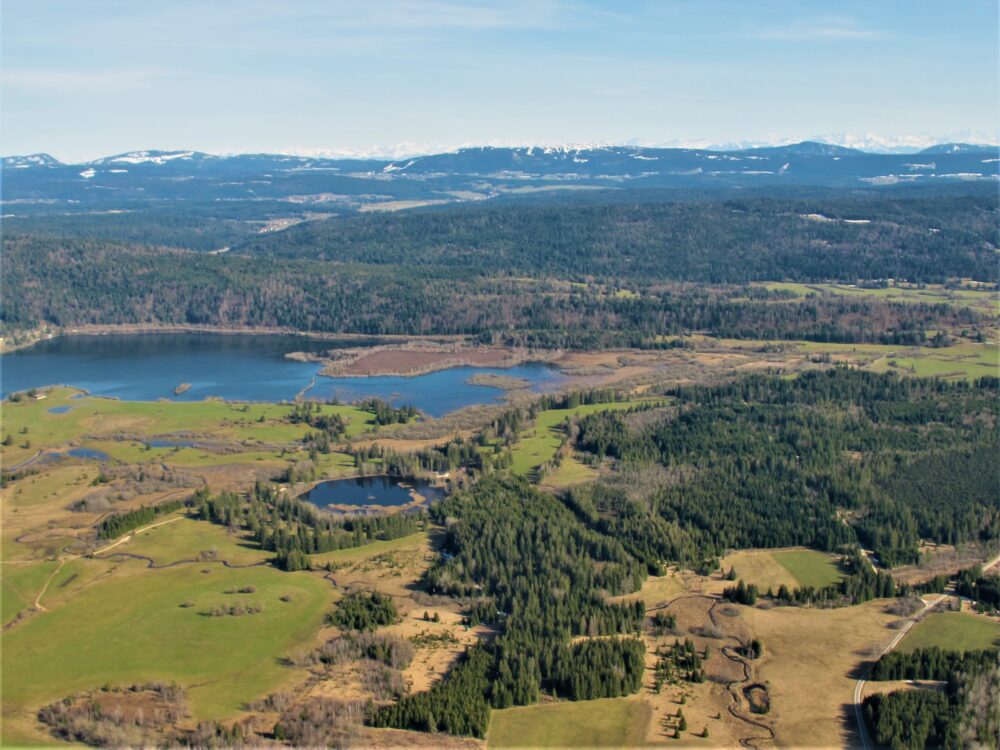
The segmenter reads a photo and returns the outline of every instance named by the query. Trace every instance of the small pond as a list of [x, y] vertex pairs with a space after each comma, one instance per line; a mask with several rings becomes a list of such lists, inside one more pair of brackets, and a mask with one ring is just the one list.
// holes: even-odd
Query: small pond
[[444, 496], [443, 490], [431, 486], [425, 480], [406, 479], [384, 476], [376, 476], [326, 481], [318, 484], [299, 497], [321, 508], [344, 505], [363, 507], [368, 506], [390, 507], [406, 505], [414, 500], [410, 493], [414, 491], [430, 502]]

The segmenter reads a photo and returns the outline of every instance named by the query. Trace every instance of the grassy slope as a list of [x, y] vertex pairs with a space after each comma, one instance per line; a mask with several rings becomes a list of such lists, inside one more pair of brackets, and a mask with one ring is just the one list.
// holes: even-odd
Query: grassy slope
[[[4, 635], [4, 714], [34, 711], [41, 705], [77, 691], [101, 685], [158, 679], [175, 681], [188, 687], [195, 717], [233, 715], [241, 705], [278, 686], [289, 674], [276, 660], [310, 641], [320, 626], [329, 599], [326, 582], [312, 574], [288, 574], [266, 567], [232, 571], [217, 565], [186, 565], [164, 570], [146, 570], [138, 563], [129, 563], [125, 572], [95, 583], [52, 611], [39, 614]], [[262, 613], [238, 617], [207, 617], [203, 613], [214, 605], [236, 600], [252, 601], [263, 605]], [[255, 585], [255, 594], [225, 595], [223, 590]], [[194, 602], [190, 609], [179, 606], [186, 601]], [[284, 594], [292, 598], [288, 603], [279, 600]]]
[[911, 629], [899, 645], [899, 651], [910, 652], [917, 649], [935, 646], [944, 649], [964, 651], [989, 648], [996, 645], [1000, 639], [1000, 624], [986, 617], [969, 613], [948, 612], [931, 614]]
[[635, 698], [613, 698], [588, 701], [555, 703], [507, 709], [492, 712], [487, 742], [487, 748], [524, 747], [551, 748], [590, 747], [638, 747], [644, 745], [647, 728], [652, 718], [650, 706]]
[[559, 427], [566, 418], [574, 416], [582, 416], [600, 411], [629, 408], [635, 404], [628, 402], [608, 403], [583, 405], [570, 409], [553, 409], [540, 412], [535, 421], [534, 427], [526, 432], [513, 447], [513, 464], [512, 469], [515, 474], [524, 475], [534, 471], [538, 466], [552, 458], [566, 436]]

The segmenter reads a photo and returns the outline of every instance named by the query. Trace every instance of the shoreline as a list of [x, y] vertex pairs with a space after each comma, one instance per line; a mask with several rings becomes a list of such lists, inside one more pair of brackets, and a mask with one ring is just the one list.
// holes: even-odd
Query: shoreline
[[42, 341], [65, 337], [116, 335], [175, 334], [180, 333], [219, 335], [258, 335], [277, 336], [282, 335], [322, 341], [354, 341], [373, 340], [402, 343], [421, 341], [429, 343], [436, 342], [442, 343], [467, 341], [469, 337], [442, 335], [421, 337], [403, 334], [381, 334], [377, 335], [343, 332], [319, 332], [280, 327], [232, 327], [190, 324], [88, 324], [76, 326], [48, 329], [37, 329], [26, 334], [29, 338], [16, 344], [8, 343], [8, 336], [3, 339], [0, 355], [26, 349]]
[[0, 347], [0, 356], [29, 348], [42, 341], [59, 338], [124, 335], [191, 334], [243, 336], [288, 336], [323, 342], [354, 342], [375, 341], [372, 345], [339, 348], [323, 354], [297, 351], [285, 352], [285, 358], [295, 361], [321, 364], [320, 376], [333, 378], [400, 377], [416, 377], [461, 366], [485, 369], [506, 369], [533, 362], [548, 364], [561, 371], [560, 361], [566, 353], [562, 350], [517, 349], [474, 345], [466, 335], [417, 336], [402, 334], [372, 335], [368, 334], [306, 331], [276, 327], [236, 328], [187, 324], [143, 324], [95, 325], [36, 330], [29, 339]]
[[416, 377], [458, 367], [470, 367], [480, 369], [508, 369], [530, 363], [546, 364], [562, 372], [560, 361], [566, 353], [561, 350], [545, 350], [466, 346], [460, 344], [449, 346], [433, 346], [427, 339], [411, 339], [401, 344], [338, 349], [323, 355], [297, 352], [286, 355], [302, 361], [310, 361], [323, 365], [318, 375], [331, 378], [402, 377]]

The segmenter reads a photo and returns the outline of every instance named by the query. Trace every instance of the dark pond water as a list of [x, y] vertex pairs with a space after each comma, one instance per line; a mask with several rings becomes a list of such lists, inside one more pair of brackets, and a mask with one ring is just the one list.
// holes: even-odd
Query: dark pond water
[[69, 412], [72, 407], [68, 405], [62, 405], [64, 406], [53, 407], [47, 410], [49, 413], [56, 414], [63, 414]]
[[153, 438], [144, 442], [152, 448], [172, 448], [195, 447], [199, 447], [199, 443], [189, 440], [157, 438]]
[[372, 506], [384, 507], [405, 505], [413, 501], [411, 490], [415, 491], [429, 501], [443, 497], [443, 490], [431, 487], [426, 481], [413, 479], [404, 480], [385, 476], [324, 481], [320, 483], [301, 496], [302, 499], [322, 508], [333, 505]]
[[67, 451], [43, 453], [38, 460], [42, 463], [48, 464], [65, 459], [68, 457], [83, 459], [102, 461], [108, 461], [110, 458], [108, 454], [102, 451], [95, 449], [82, 447], [78, 447]]
[[[333, 348], [377, 343], [323, 341], [297, 336], [182, 334], [138, 334], [64, 337], [43, 341], [29, 348], [0, 356], [0, 377], [3, 398], [12, 392], [59, 383], [85, 389], [94, 395], [144, 401], [161, 399], [196, 401], [212, 396], [237, 401], [289, 401], [305, 390], [308, 397], [325, 399], [335, 396], [345, 402], [375, 396], [396, 404], [410, 403], [431, 416], [439, 416], [465, 406], [496, 401], [504, 395], [500, 389], [468, 384], [467, 379], [475, 373], [494, 373], [527, 379], [535, 390], [552, 389], [565, 378], [547, 365], [528, 364], [506, 370], [459, 367], [415, 377], [380, 376], [357, 378], [328, 378], [318, 375], [320, 365], [289, 360], [283, 355], [293, 351], [320, 352]], [[174, 391], [181, 383], [191, 384], [182, 394]]]

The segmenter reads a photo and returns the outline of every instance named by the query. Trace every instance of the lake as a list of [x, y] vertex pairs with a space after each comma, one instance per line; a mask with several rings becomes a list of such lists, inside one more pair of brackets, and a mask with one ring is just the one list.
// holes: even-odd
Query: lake
[[431, 487], [426, 481], [414, 479], [403, 480], [385, 476], [356, 478], [325, 481], [318, 484], [299, 498], [321, 508], [336, 505], [391, 507], [405, 505], [413, 501], [411, 490], [415, 491], [428, 501], [444, 497], [444, 492], [437, 488]]
[[[212, 396], [234, 401], [288, 402], [304, 391], [307, 397], [326, 400], [334, 397], [346, 402], [375, 396], [395, 404], [409, 403], [434, 418], [466, 406], [496, 402], [504, 397], [501, 389], [466, 382], [475, 373], [492, 373], [527, 379], [535, 391], [552, 390], [566, 378], [547, 364], [530, 363], [506, 369], [457, 367], [413, 377], [383, 376], [327, 378], [319, 375], [320, 364], [288, 360], [284, 354], [295, 351], [318, 353], [331, 349], [369, 345], [377, 341], [334, 341], [287, 335], [165, 333], [59, 337], [38, 342], [31, 347], [0, 356], [0, 380], [4, 399], [11, 392], [57, 384], [79, 387], [94, 395], [137, 401], [169, 400], [196, 401]], [[191, 386], [178, 395], [174, 391], [183, 383]]]

